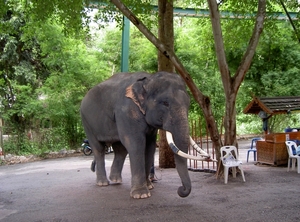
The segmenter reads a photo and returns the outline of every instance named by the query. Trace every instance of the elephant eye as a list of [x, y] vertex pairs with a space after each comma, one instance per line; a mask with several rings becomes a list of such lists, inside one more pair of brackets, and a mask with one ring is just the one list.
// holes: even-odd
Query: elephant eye
[[163, 101], [162, 104], [167, 107], [169, 107], [169, 103], [167, 101]]

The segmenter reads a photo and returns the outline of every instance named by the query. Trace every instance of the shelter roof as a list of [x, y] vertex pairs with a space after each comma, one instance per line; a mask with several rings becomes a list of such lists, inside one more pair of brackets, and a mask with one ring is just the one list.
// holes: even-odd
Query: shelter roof
[[284, 114], [289, 113], [293, 111], [300, 111], [300, 96], [288, 96], [286, 97], [264, 97], [258, 98], [260, 97], [254, 97], [253, 99], [246, 107], [243, 111], [243, 113], [248, 114], [257, 114], [261, 111], [263, 111], [267, 113], [268, 114], [273, 114], [271, 115], [278, 114]]

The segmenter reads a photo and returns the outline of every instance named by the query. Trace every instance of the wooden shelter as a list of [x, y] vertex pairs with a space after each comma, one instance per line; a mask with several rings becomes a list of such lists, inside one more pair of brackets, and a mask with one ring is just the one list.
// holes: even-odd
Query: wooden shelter
[[294, 112], [300, 111], [300, 96], [288, 96], [286, 97], [254, 97], [253, 99], [246, 107], [243, 111], [243, 113], [248, 114], [258, 114], [263, 121], [263, 126], [265, 133], [264, 140], [257, 141], [256, 145], [257, 155], [257, 162], [274, 165], [280, 165], [287, 164], [288, 160], [288, 155], [286, 146], [285, 141], [289, 140], [300, 141], [300, 132], [289, 132], [273, 133], [269, 134], [267, 130], [267, 119], [273, 115], [280, 114], [288, 114]]
[[243, 113], [248, 114], [257, 114], [261, 111], [263, 111], [268, 114], [272, 115], [279, 114], [287, 114], [294, 111], [300, 111], [300, 96], [288, 96], [284, 97], [264, 97], [258, 98], [260, 97], [254, 97], [253, 99], [246, 107], [243, 111]]

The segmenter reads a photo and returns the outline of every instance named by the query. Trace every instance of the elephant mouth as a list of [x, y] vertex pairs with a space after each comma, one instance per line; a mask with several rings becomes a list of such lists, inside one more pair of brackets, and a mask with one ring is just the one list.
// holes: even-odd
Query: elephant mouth
[[166, 131], [166, 137], [169, 145], [173, 152], [178, 155], [185, 158], [194, 160], [203, 161], [208, 161], [217, 162], [217, 160], [213, 159], [211, 159], [210, 155], [197, 145], [195, 141], [190, 137], [190, 146], [194, 149], [199, 153], [199, 156], [194, 156], [186, 153], [182, 151], [175, 145], [172, 134], [170, 132]]

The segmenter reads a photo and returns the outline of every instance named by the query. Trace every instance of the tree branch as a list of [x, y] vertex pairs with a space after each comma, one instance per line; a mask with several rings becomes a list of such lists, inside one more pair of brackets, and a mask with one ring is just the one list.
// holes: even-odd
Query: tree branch
[[297, 38], [300, 44], [300, 38], [298, 34], [296, 26], [294, 24], [292, 19], [291, 18], [291, 17], [288, 12], [285, 6], [283, 1], [281, 0], [280, 1], [280, 2], [286, 14], [287, 15], [290, 22], [293, 28]]
[[209, 0], [207, 1], [208, 3], [210, 12], [210, 16], [212, 25], [212, 29], [214, 38], [217, 61], [218, 61], [218, 66], [220, 71], [225, 93], [226, 95], [229, 89], [231, 88], [230, 73], [226, 59], [225, 51], [224, 46], [221, 27], [220, 20], [221, 22], [220, 15], [218, 8], [218, 5], [216, 0]]
[[256, 48], [258, 44], [260, 36], [263, 30], [263, 26], [266, 13], [266, 0], [259, 0], [258, 3], [258, 12], [256, 17], [256, 21], [251, 38], [246, 51], [238, 68], [235, 74], [234, 79], [233, 90], [237, 92], [242, 82], [243, 81], [247, 71], [248, 71], [255, 53]]

